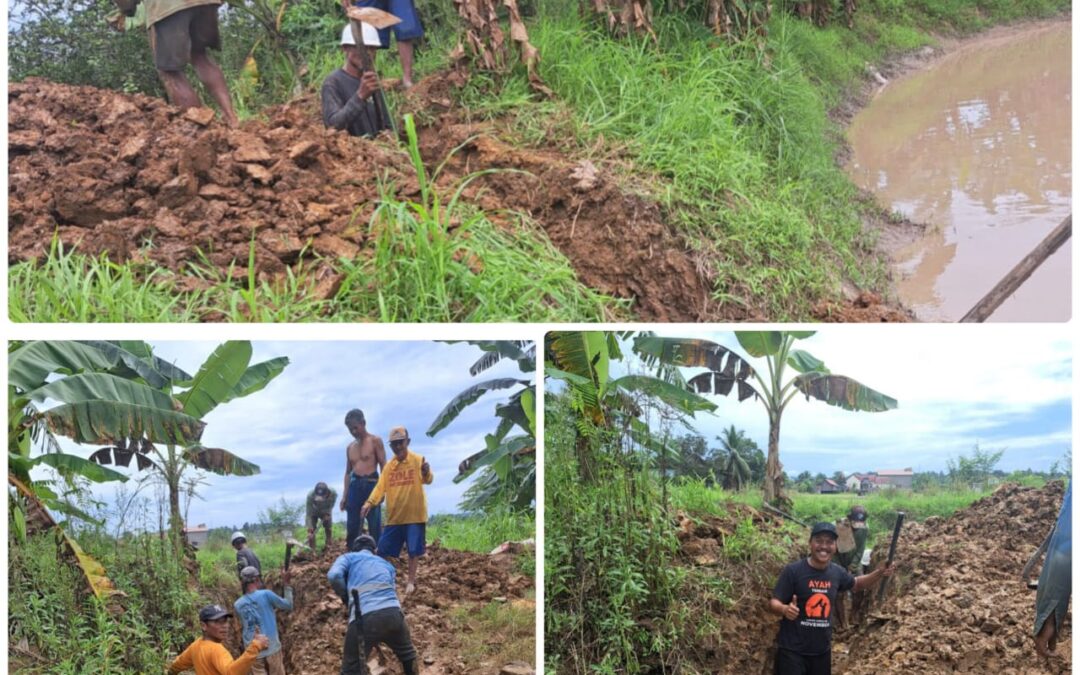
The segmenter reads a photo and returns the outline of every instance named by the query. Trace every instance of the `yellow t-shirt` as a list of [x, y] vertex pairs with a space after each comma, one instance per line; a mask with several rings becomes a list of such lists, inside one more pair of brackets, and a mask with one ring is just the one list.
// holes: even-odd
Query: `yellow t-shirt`
[[426, 497], [422, 486], [433, 482], [433, 473], [430, 469], [426, 478], [422, 476], [421, 467], [424, 462], [423, 457], [408, 450], [405, 461], [399, 461], [395, 455], [387, 461], [377, 484], [366, 503], [372, 507], [378, 505], [386, 496], [386, 525], [393, 525], [417, 523], [427, 523]]
[[241, 656], [234, 661], [230, 653], [221, 643], [199, 637], [169, 666], [169, 674], [174, 675], [193, 668], [197, 675], [247, 675], [259, 652], [258, 645], [253, 641]]

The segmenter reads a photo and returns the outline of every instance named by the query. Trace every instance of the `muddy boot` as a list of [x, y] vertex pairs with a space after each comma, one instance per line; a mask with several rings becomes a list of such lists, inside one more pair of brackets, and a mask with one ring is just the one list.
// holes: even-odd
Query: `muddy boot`
[[402, 667], [404, 675], [418, 675], [418, 672], [416, 668], [416, 660], [414, 659], [406, 662], [402, 662]]

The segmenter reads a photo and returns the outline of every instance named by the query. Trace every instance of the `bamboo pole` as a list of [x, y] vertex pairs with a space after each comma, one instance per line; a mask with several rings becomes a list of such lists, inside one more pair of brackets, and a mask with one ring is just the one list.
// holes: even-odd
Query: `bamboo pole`
[[1061, 247], [1071, 236], [1071, 214], [1056, 227], [1026, 256], [1008, 273], [970, 310], [959, 321], [965, 323], [986, 321], [1000, 305], [1022, 285], [1042, 263]]

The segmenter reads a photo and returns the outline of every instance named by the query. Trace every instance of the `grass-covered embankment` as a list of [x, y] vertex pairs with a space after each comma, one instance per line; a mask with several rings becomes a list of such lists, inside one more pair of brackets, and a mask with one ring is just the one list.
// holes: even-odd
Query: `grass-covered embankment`
[[[887, 269], [874, 251], [874, 235], [863, 231], [863, 217], [875, 209], [864, 203], [835, 160], [843, 142], [829, 112], [859, 89], [868, 65], [933, 42], [936, 34], [968, 33], [999, 23], [1053, 15], [1069, 8], [1066, 0], [985, 1], [981, 0], [916, 1], [872, 0], [860, 3], [852, 30], [836, 22], [824, 29], [793, 16], [786, 3], [777, 3], [762, 44], [731, 44], [710, 34], [701, 21], [700, 7], [692, 4], [686, 12], [657, 13], [654, 40], [647, 36], [615, 40], [578, 12], [574, 3], [547, 2], [529, 34], [543, 56], [541, 74], [569, 112], [566, 128], [584, 150], [618, 155], [619, 164], [667, 207], [668, 217], [709, 260], [718, 301], [745, 305], [772, 319], [807, 318], [814, 302], [837, 294], [842, 277], [862, 287], [887, 292]], [[470, 103], [501, 113], [523, 98], [525, 82], [520, 79], [502, 91], [506, 104], [478, 99]], [[528, 131], [549, 108], [517, 106], [521, 130]]]

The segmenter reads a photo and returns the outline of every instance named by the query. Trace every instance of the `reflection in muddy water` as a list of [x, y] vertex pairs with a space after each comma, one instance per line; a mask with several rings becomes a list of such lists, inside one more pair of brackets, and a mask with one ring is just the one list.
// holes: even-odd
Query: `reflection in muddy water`
[[[1063, 23], [980, 40], [945, 57], [930, 68], [892, 82], [856, 117], [848, 131], [853, 153], [850, 172], [857, 184], [876, 193], [880, 202], [915, 221], [932, 225], [929, 235], [895, 256], [900, 297], [924, 320], [957, 320], [1070, 212], [1071, 172], [1070, 25]], [[1067, 320], [1070, 313], [1071, 241], [1051, 257], [991, 318], [998, 321]]]

